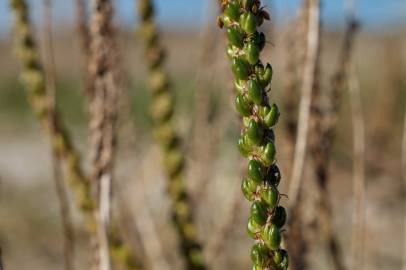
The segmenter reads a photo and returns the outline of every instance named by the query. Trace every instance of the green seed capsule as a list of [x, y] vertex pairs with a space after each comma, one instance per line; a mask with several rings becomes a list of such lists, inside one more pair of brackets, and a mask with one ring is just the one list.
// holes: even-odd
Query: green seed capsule
[[268, 112], [264, 118], [264, 122], [265, 124], [268, 128], [272, 127], [277, 124], [278, 120], [279, 120], [280, 112], [276, 104], [273, 104], [270, 108], [269, 112]]
[[243, 48], [244, 42], [244, 33], [239, 29], [235, 27], [232, 27], [227, 29], [228, 41], [229, 39], [230, 44], [234, 46], [239, 48]]
[[223, 26], [227, 27], [228, 28], [232, 26], [233, 21], [230, 17], [223, 14], [219, 16], [220, 23], [223, 24], [219, 27], [223, 28]]
[[255, 0], [240, 0], [240, 1], [242, 4], [243, 8], [247, 10], [251, 10], [253, 6]]
[[257, 188], [257, 184], [252, 179], [244, 178], [241, 185], [241, 189], [244, 195], [247, 200], [252, 201], [254, 198], [255, 193]]
[[261, 85], [259, 84], [257, 80], [249, 80], [248, 83], [248, 95], [249, 99], [257, 105], [261, 105], [263, 102], [263, 93]]
[[240, 25], [245, 32], [249, 34], [252, 34], [256, 32], [256, 30], [258, 23], [257, 18], [253, 13], [249, 12], [241, 15], [240, 20]]
[[246, 47], [245, 49], [245, 53], [246, 59], [251, 65], [255, 65], [258, 62], [260, 54], [260, 51], [257, 45], [253, 43], [249, 43]]
[[250, 116], [251, 114], [251, 109], [252, 109], [248, 101], [243, 95], [239, 94], [238, 94], [235, 101], [235, 105], [238, 112], [244, 116]]
[[226, 7], [225, 6], [224, 14], [230, 18], [230, 19], [234, 21], [238, 21], [240, 16], [240, 9], [238, 4], [234, 2], [230, 2], [232, 3], [228, 3]]
[[232, 71], [234, 75], [235, 75], [237, 79], [243, 80], [247, 79], [250, 73], [250, 70], [249, 63], [244, 60], [238, 58], [234, 58], [232, 61]]
[[281, 236], [280, 231], [278, 227], [272, 224], [265, 227], [263, 231], [263, 237], [266, 244], [271, 250], [278, 250], [281, 243]]
[[279, 265], [283, 270], [287, 270], [289, 266], [289, 258], [288, 253], [284, 250], [282, 250], [282, 254], [283, 258], [282, 261]]
[[273, 70], [271, 65], [268, 63], [264, 70], [264, 72], [261, 76], [260, 74], [260, 82], [262, 86], [263, 87], [267, 87], [270, 83], [272, 79], [273, 74]]
[[240, 137], [238, 141], [238, 148], [242, 156], [247, 157], [248, 157], [250, 153], [252, 150], [252, 145], [248, 140], [247, 136], [245, 135], [244, 135]]
[[265, 170], [263, 166], [259, 161], [255, 160], [250, 160], [248, 166], [248, 176], [257, 183], [261, 183], [265, 172]]
[[251, 250], [251, 259], [254, 264], [261, 267], [265, 267], [269, 261], [269, 250], [265, 245], [261, 243], [258, 243], [254, 245]]
[[281, 228], [285, 225], [287, 216], [285, 208], [281, 206], [277, 206], [279, 207], [276, 207], [271, 219], [272, 224], [273, 224], [279, 228]]
[[250, 119], [247, 129], [247, 135], [248, 139], [252, 142], [253, 145], [260, 145], [262, 141], [263, 140], [264, 130], [261, 123], [259, 123], [255, 120], [254, 119]]
[[255, 220], [255, 222], [259, 224], [260, 225], [265, 225], [267, 218], [267, 209], [266, 205], [262, 202], [258, 201], [256, 201], [251, 205], [250, 216], [251, 218]]
[[283, 258], [282, 250], [276, 250], [273, 255], [273, 260], [276, 265], [278, 265], [282, 262]]
[[273, 208], [272, 209], [276, 207], [279, 200], [279, 193], [277, 189], [273, 186], [269, 186], [261, 191], [261, 197], [263, 201], [267, 203], [269, 208]]
[[252, 268], [252, 270], [263, 270], [266, 268], [258, 265], [256, 265], [254, 264]]
[[263, 147], [263, 151], [261, 157], [265, 165], [266, 166], [270, 166], [275, 160], [276, 151], [275, 146], [273, 141], [269, 141], [265, 147]]
[[273, 164], [268, 170], [266, 173], [265, 180], [267, 182], [271, 185], [276, 186], [278, 186], [280, 182], [281, 178], [281, 174], [279, 168], [276, 164]]
[[251, 237], [255, 239], [258, 233], [260, 233], [262, 229], [262, 226], [255, 221], [256, 220], [250, 217], [248, 221], [247, 230], [247, 231], [250, 236]]
[[235, 55], [234, 48], [232, 45], [228, 45], [227, 48], [227, 52], [226, 52], [228, 57], [230, 58], [228, 59], [233, 59]]

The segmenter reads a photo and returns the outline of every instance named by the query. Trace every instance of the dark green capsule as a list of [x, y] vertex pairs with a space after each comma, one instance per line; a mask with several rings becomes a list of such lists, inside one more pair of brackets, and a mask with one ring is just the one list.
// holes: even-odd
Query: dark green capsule
[[262, 200], [268, 204], [268, 207], [273, 209], [274, 208], [277, 206], [279, 199], [279, 193], [277, 189], [273, 186], [269, 186], [267, 187], [261, 191], [261, 196]]
[[258, 234], [261, 232], [262, 228], [262, 226], [255, 221], [256, 220], [250, 217], [248, 221], [247, 230], [248, 233], [251, 238], [255, 239], [257, 235]]
[[238, 112], [244, 116], [250, 116], [251, 114], [251, 109], [252, 109], [249, 103], [249, 101], [243, 96], [244, 95], [238, 94], [235, 101], [235, 105]]
[[256, 201], [251, 205], [250, 216], [251, 218], [255, 220], [255, 222], [259, 224], [260, 225], [265, 225], [265, 224], [267, 220], [267, 205], [260, 201]]
[[278, 227], [272, 224], [264, 227], [263, 234], [264, 241], [268, 247], [272, 250], [278, 250], [280, 246], [281, 242], [281, 235], [280, 231]]
[[263, 87], [267, 87], [270, 83], [272, 79], [273, 75], [273, 71], [272, 66], [268, 63], [266, 66], [262, 75], [260, 75], [260, 82], [262, 86]]
[[249, 11], [250, 10], [252, 9], [253, 5], [255, 0], [238, 0], [241, 2], [244, 9]]
[[242, 14], [240, 18], [240, 25], [245, 32], [249, 34], [254, 34], [256, 31], [258, 24], [257, 18], [253, 13], [249, 12]]
[[265, 172], [265, 168], [263, 166], [259, 161], [253, 159], [249, 161], [248, 168], [248, 176], [257, 183], [261, 183]]
[[267, 182], [271, 185], [278, 186], [280, 182], [281, 178], [281, 175], [279, 167], [275, 164], [273, 164], [267, 171], [266, 173], [265, 180]]
[[273, 260], [276, 265], [278, 265], [282, 262], [283, 258], [283, 255], [282, 250], [276, 250], [273, 255]]
[[289, 257], [288, 253], [284, 250], [283, 251], [283, 257], [282, 261], [279, 265], [281, 269], [286, 270], [288, 269], [289, 265]]
[[268, 128], [272, 127], [277, 124], [277, 123], [279, 119], [280, 113], [279, 109], [276, 104], [273, 104], [270, 108], [269, 112], [266, 115], [263, 119], [265, 124]]
[[238, 21], [240, 17], [240, 9], [239, 5], [235, 2], [230, 2], [230, 4], [229, 2], [225, 8], [224, 13], [224, 14], [230, 18], [230, 19], [234, 21]]
[[259, 84], [257, 80], [253, 79], [255, 80], [249, 80], [248, 83], [248, 96], [251, 101], [257, 105], [261, 105], [263, 102], [263, 93], [261, 85]]
[[258, 61], [260, 56], [260, 51], [257, 45], [253, 43], [248, 43], [245, 48], [245, 55], [246, 59], [251, 65], [255, 65]]
[[253, 119], [250, 119], [248, 124], [247, 131], [246, 130], [248, 139], [252, 142], [253, 145], [260, 145], [263, 139], [264, 131], [262, 124]]
[[254, 196], [257, 188], [257, 186], [256, 182], [251, 179], [248, 178], [244, 178], [241, 185], [241, 189], [246, 199], [250, 201], [254, 200]]
[[263, 148], [263, 151], [261, 156], [265, 166], [270, 166], [275, 161], [276, 151], [275, 145], [273, 141], [269, 141]]
[[268, 264], [269, 260], [269, 249], [262, 243], [258, 243], [254, 245], [251, 250], [251, 259], [254, 264], [261, 267], [265, 267]]
[[235, 27], [232, 27], [227, 29], [228, 41], [229, 39], [230, 44], [234, 46], [239, 48], [243, 48], [244, 42], [244, 34], [239, 28]]
[[250, 70], [249, 63], [242, 59], [236, 58], [235, 57], [232, 61], [232, 71], [236, 78], [242, 80], [243, 80], [247, 79], [250, 74]]
[[238, 148], [242, 156], [247, 157], [248, 157], [250, 153], [252, 150], [252, 145], [248, 140], [247, 136], [245, 135], [243, 135], [239, 138], [238, 143]]
[[273, 224], [279, 228], [281, 228], [285, 225], [287, 217], [286, 211], [284, 207], [280, 206], [279, 206], [277, 207], [276, 207], [272, 216], [271, 220], [272, 224]]

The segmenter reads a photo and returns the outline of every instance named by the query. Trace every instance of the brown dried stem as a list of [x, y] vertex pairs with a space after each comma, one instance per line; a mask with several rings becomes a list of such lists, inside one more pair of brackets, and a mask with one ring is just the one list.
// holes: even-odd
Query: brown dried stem
[[358, 77], [356, 75], [354, 70], [349, 77], [349, 87], [351, 105], [353, 129], [353, 194], [354, 202], [353, 221], [352, 242], [351, 246], [352, 254], [352, 265], [351, 269], [356, 269], [360, 270], [364, 269], [365, 245], [365, 230], [366, 198], [365, 175], [365, 136], [364, 119], [362, 107], [361, 95]]
[[[51, 149], [52, 164], [53, 172], [53, 177], [58, 200], [59, 201], [60, 213], [64, 237], [63, 242], [65, 270], [71, 270], [75, 269], [74, 264], [74, 246], [75, 242], [71, 214], [65, 186], [61, 173], [61, 160], [55, 149]], [[51, 0], [43, 0], [43, 50], [44, 68], [46, 80], [46, 89], [51, 109], [56, 111], [56, 89], [55, 68], [54, 51], [52, 37], [52, 25]], [[51, 119], [52, 123], [55, 123], [57, 119]], [[52, 116], [55, 117], [54, 113]]]

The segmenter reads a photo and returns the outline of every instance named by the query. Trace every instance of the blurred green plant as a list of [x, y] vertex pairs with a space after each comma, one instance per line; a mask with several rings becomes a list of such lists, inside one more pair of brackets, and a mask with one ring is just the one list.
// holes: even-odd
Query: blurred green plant
[[218, 25], [226, 30], [229, 43], [227, 50], [227, 54], [231, 61], [231, 69], [235, 78], [235, 87], [237, 91], [235, 102], [236, 109], [243, 116], [243, 126], [238, 144], [240, 152], [243, 156], [249, 159], [248, 166], [248, 175], [242, 182], [242, 191], [247, 200], [252, 202], [248, 224], [248, 233], [256, 241], [251, 250], [251, 258], [254, 265], [253, 269], [287, 269], [289, 261], [287, 252], [281, 248], [281, 231], [286, 221], [286, 210], [279, 204], [281, 195], [277, 189], [281, 178], [280, 170], [275, 163], [275, 138], [273, 127], [277, 124], [280, 113], [276, 104], [270, 104], [267, 94], [271, 89], [270, 85], [273, 73], [272, 67], [269, 63], [265, 65], [260, 61], [260, 54], [266, 43], [265, 34], [257, 30], [265, 20], [269, 20], [269, 14], [261, 5], [261, 1], [255, 0], [223, 0], [221, 3], [222, 13], [218, 19]]

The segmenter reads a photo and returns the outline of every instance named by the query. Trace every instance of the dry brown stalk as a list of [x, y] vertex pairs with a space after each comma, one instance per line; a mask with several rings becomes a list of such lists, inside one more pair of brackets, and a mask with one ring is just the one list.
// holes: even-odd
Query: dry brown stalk
[[[53, 177], [58, 200], [59, 202], [60, 212], [64, 237], [63, 241], [64, 261], [66, 270], [71, 270], [75, 269], [74, 264], [74, 233], [68, 198], [67, 197], [66, 188], [61, 175], [61, 160], [55, 149], [51, 149], [52, 164], [53, 172]], [[51, 0], [43, 0], [43, 50], [44, 68], [46, 80], [46, 88], [48, 99], [49, 97], [50, 108], [55, 111], [56, 109], [56, 91], [55, 68], [54, 53], [52, 37], [52, 25]], [[57, 119], [51, 119], [51, 123], [55, 123]], [[50, 115], [55, 117], [55, 114]]]
[[[76, 24], [76, 28], [79, 40], [81, 51], [81, 57], [83, 60], [84, 66], [87, 67], [89, 62], [90, 50], [90, 36], [88, 24], [88, 16], [86, 4], [87, 0], [76, 0], [76, 19], [75, 17]], [[89, 77], [90, 75], [87, 68], [84, 68], [83, 76], [84, 86], [84, 91], [85, 95], [90, 99], [93, 94], [93, 88], [92, 79]]]
[[364, 120], [361, 97], [359, 82], [358, 78], [354, 70], [349, 77], [349, 87], [351, 105], [353, 129], [353, 196], [354, 200], [353, 225], [351, 249], [352, 253], [352, 265], [351, 269], [356, 269], [360, 270], [364, 269], [365, 249], [366, 245], [365, 230], [366, 200], [365, 171], [365, 135]]
[[312, 93], [316, 79], [317, 68], [319, 59], [320, 27], [320, 0], [310, 0], [309, 5], [309, 18], [307, 38], [307, 51], [303, 77], [302, 94], [300, 102], [299, 112], [298, 131], [296, 139], [295, 152], [291, 179], [289, 189], [289, 202], [291, 206], [295, 206], [298, 200], [300, 190], [301, 186], [304, 163], [306, 153], [308, 129]]
[[332, 89], [328, 96], [329, 102], [324, 110], [321, 104], [320, 92], [316, 92], [313, 98], [312, 119], [311, 128], [314, 133], [311, 137], [315, 139], [310, 142], [310, 150], [312, 154], [313, 164], [316, 176], [319, 196], [318, 209], [319, 218], [318, 223], [323, 238], [329, 250], [333, 263], [334, 269], [341, 270], [345, 268], [341, 250], [335, 235], [332, 223], [332, 209], [330, 195], [328, 188], [328, 184], [329, 174], [328, 167], [330, 160], [332, 146], [334, 139], [338, 117], [338, 112], [341, 101], [341, 96], [346, 87], [349, 66], [353, 49], [353, 44], [357, 28], [357, 24], [351, 17], [348, 22], [343, 44], [340, 55], [338, 67], [332, 78]]
[[111, 211], [111, 198], [115, 149], [117, 108], [118, 89], [117, 82], [113, 69], [114, 60], [114, 45], [115, 33], [112, 25], [113, 9], [111, 2], [108, 0], [94, 0], [92, 3], [92, 12], [90, 28], [91, 41], [90, 47], [89, 73], [91, 78], [94, 78], [94, 92], [90, 99], [90, 158], [92, 166], [91, 178], [94, 186], [97, 200], [97, 217], [98, 246], [99, 256], [97, 264], [101, 270], [110, 270], [111, 266], [109, 248], [109, 241], [108, 237], [109, 231]]
[[[402, 151], [402, 159], [401, 157], [402, 162], [401, 164], [402, 168], [403, 182], [403, 188], [405, 192], [406, 190], [406, 112], [405, 110], [404, 123], [403, 132]], [[404, 240], [403, 263], [403, 270], [406, 270], [406, 200], [404, 200], [404, 220]]]

